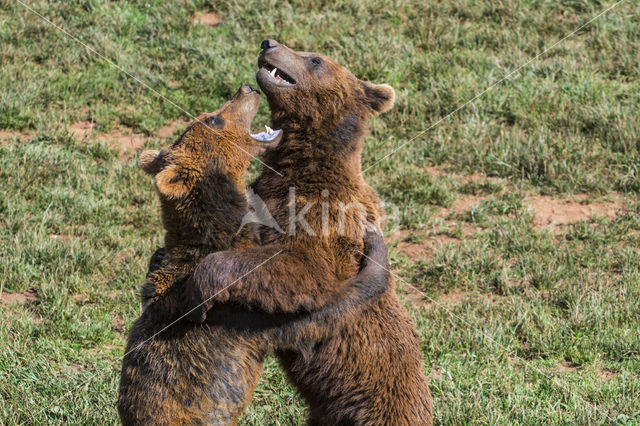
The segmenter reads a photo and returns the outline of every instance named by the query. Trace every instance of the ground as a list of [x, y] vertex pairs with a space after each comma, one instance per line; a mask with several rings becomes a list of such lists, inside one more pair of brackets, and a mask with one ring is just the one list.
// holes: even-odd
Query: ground
[[[514, 1], [473, 2], [452, 0], [438, 2], [371, 0], [360, 2], [234, 2], [228, 5], [203, 2], [24, 2], [152, 88], [154, 92], [43, 21], [18, 2], [5, 2], [0, 15], [0, 173], [3, 190], [0, 205], [0, 424], [79, 423], [117, 423], [115, 401], [126, 332], [139, 313], [138, 292], [148, 258], [162, 241], [157, 202], [150, 180], [136, 167], [135, 156], [142, 148], [161, 148], [179, 133], [189, 115], [215, 109], [244, 82], [252, 83], [260, 41], [270, 36], [297, 49], [325, 52], [366, 80], [390, 83], [398, 93], [394, 110], [373, 120], [363, 156], [364, 176], [393, 208], [386, 233], [399, 294], [418, 326], [438, 424], [567, 424], [638, 423], [640, 419], [640, 200], [640, 5], [633, 1]], [[305, 409], [271, 358], [242, 424], [302, 424]], [[608, 12], [508, 78], [501, 79], [612, 5]], [[256, 122], [266, 122], [268, 114], [265, 101]], [[450, 114], [480, 93], [476, 100]]]

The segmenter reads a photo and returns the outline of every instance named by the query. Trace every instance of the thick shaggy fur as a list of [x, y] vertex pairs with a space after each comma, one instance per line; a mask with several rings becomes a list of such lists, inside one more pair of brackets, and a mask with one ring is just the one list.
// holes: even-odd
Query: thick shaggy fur
[[[219, 252], [208, 256], [196, 269], [188, 285], [193, 305], [215, 294], [214, 301], [232, 300], [260, 306], [269, 312], [277, 309], [272, 298], [261, 298], [265, 285], [284, 295], [289, 288], [297, 288], [300, 293], [315, 296], [304, 305], [309, 310], [317, 307], [316, 298], [342, 291], [335, 284], [356, 273], [362, 255], [364, 223], [380, 223], [379, 197], [364, 181], [361, 174], [360, 158], [367, 118], [390, 109], [394, 101], [394, 91], [389, 85], [377, 85], [358, 80], [353, 74], [327, 57], [319, 54], [294, 51], [272, 40], [264, 40], [258, 62], [259, 70], [256, 77], [269, 102], [273, 126], [284, 130], [283, 142], [262, 157], [268, 166], [252, 185], [253, 189], [265, 202], [284, 231], [296, 226], [295, 232], [278, 232], [271, 228], [261, 228], [261, 236], [266, 247]], [[298, 349], [278, 351], [279, 359], [296, 387], [310, 405], [310, 425], [432, 425], [431, 395], [422, 370], [418, 336], [414, 325], [399, 301], [392, 286], [382, 296], [366, 306], [347, 323], [341, 323], [331, 335], [319, 339], [304, 352]], [[290, 223], [290, 188], [295, 188], [295, 208], [298, 213], [309, 203], [313, 202], [303, 216], [313, 233], [300, 228], [301, 223]], [[219, 293], [227, 284], [239, 278], [281, 249], [284, 253], [241, 280], [241, 284]], [[295, 85], [288, 85], [277, 79], [280, 74]], [[345, 212], [344, 205], [356, 206]], [[276, 78], [269, 73], [275, 67]]]
[[[153, 175], [161, 202], [163, 223], [166, 229], [165, 252], [157, 252], [151, 260], [150, 270], [142, 290], [144, 312], [131, 329], [122, 366], [118, 407], [121, 420], [126, 425], [235, 424], [238, 416], [247, 404], [260, 374], [264, 355], [273, 348], [307, 351], [309, 339], [317, 339], [334, 329], [339, 319], [357, 311], [360, 305], [383, 292], [388, 287], [388, 274], [375, 263], [387, 263], [383, 239], [374, 233], [368, 233], [365, 242], [375, 262], [365, 263], [357, 276], [344, 285], [337, 283], [346, 292], [334, 300], [334, 294], [320, 295], [313, 305], [321, 308], [311, 314], [302, 313], [309, 296], [300, 294], [294, 286], [274, 299], [268, 286], [261, 289], [263, 298], [270, 298], [279, 315], [254, 312], [230, 303], [213, 307], [204, 324], [196, 324], [180, 318], [186, 310], [184, 279], [205, 256], [213, 251], [256, 246], [256, 234], [252, 228], [240, 228], [241, 220], [247, 209], [243, 177], [250, 160], [249, 153], [257, 153], [260, 147], [249, 135], [249, 126], [257, 109], [259, 95], [244, 85], [230, 102], [214, 113], [201, 116], [173, 145], [163, 152], [147, 151], [140, 156], [142, 169]], [[378, 285], [369, 286], [371, 279]]]

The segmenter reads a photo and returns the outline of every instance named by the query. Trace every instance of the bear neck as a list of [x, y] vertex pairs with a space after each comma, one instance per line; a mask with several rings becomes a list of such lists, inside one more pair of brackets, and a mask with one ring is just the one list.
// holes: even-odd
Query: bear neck
[[361, 176], [360, 156], [362, 152], [364, 135], [366, 131], [366, 122], [356, 113], [344, 113], [339, 117], [326, 117], [321, 120], [305, 117], [293, 117], [286, 114], [272, 113], [273, 128], [283, 129], [283, 139], [276, 147], [268, 151], [263, 157], [266, 164], [281, 173], [286, 169], [294, 172], [292, 176], [297, 179], [302, 178], [307, 174], [318, 177], [320, 171], [328, 169], [332, 171], [332, 179], [341, 180], [351, 180]]
[[165, 240], [165, 246], [168, 251], [189, 251], [194, 255], [193, 262], [197, 262], [201, 258], [214, 251], [227, 250], [231, 247], [241, 227], [242, 218], [248, 210], [246, 195], [244, 188], [240, 189], [227, 176], [219, 173], [205, 176], [188, 197], [171, 205], [163, 205], [163, 221], [166, 229]]

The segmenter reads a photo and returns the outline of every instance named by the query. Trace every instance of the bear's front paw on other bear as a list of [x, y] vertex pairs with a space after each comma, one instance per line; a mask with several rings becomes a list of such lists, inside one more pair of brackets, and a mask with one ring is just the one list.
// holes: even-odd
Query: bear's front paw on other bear
[[205, 321], [207, 312], [216, 303], [226, 302], [229, 298], [229, 293], [226, 289], [234, 284], [230, 272], [218, 266], [217, 254], [215, 253], [208, 256], [195, 268], [194, 272], [187, 281], [185, 287], [187, 306], [187, 317], [190, 321], [200, 323]]

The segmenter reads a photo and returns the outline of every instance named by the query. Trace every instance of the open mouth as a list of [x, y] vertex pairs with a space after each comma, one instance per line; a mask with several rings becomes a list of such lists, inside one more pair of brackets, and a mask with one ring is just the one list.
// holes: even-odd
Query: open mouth
[[265, 131], [257, 133], [250, 134], [250, 137], [256, 141], [260, 142], [265, 143], [271, 142], [278, 138], [278, 136], [282, 133], [281, 129], [274, 130], [269, 127], [265, 125]]
[[296, 83], [295, 79], [282, 70], [266, 62], [262, 62], [260, 65], [260, 69], [265, 69], [269, 75], [272, 81], [277, 85], [287, 87], [293, 87]]

